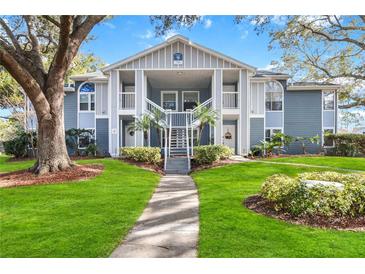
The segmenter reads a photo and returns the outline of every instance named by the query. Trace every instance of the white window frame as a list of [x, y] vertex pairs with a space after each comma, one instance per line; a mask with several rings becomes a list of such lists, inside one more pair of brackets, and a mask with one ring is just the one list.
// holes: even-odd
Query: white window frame
[[[83, 113], [92, 112], [96, 112], [96, 91], [95, 93], [96, 88], [96, 84], [92, 82], [84, 82], [79, 86], [78, 91], [78, 111]], [[88, 109], [86, 110], [81, 110], [80, 107], [80, 99], [81, 95], [87, 95], [88, 97]], [[81, 88], [84, 84], [88, 84], [89, 83], [94, 84], [94, 92], [81, 92]], [[91, 110], [91, 95], [94, 95], [94, 110]]]
[[335, 128], [333, 127], [324, 127], [322, 131], [322, 143], [324, 148], [334, 148], [335, 146], [334, 141], [332, 141], [332, 145], [330, 146], [325, 146], [324, 140], [325, 136], [325, 131], [328, 130], [332, 130], [332, 134], [335, 134]]
[[266, 138], [266, 131], [269, 130], [270, 130], [270, 142], [272, 139], [274, 129], [275, 130], [280, 130], [282, 134], [284, 132], [282, 127], [265, 127], [264, 136], [264, 140], [267, 141]]
[[197, 93], [198, 97], [198, 101], [197, 102], [199, 105], [200, 101], [200, 91], [198, 90], [196, 91], [182, 91], [182, 103], [181, 110], [184, 111], [184, 99], [185, 93]]
[[[271, 80], [264, 83], [264, 106], [265, 112], [283, 112], [284, 108], [284, 90], [282, 84], [280, 82], [275, 80]], [[282, 109], [280, 110], [272, 110], [272, 100], [270, 100], [271, 108], [271, 110], [267, 110], [266, 105], [266, 97], [268, 93], [277, 93], [280, 91], [267, 91], [266, 89], [266, 85], [271, 82], [274, 82], [278, 84], [280, 86], [281, 98], [282, 98], [281, 105]]]
[[[335, 96], [335, 91], [322, 91], [322, 110], [325, 111], [335, 111], [336, 106], [335, 105], [336, 101]], [[325, 101], [326, 93], [332, 93], [333, 97], [333, 108], [331, 109], [325, 109]]]
[[174, 110], [170, 110], [173, 111], [178, 111], [178, 91], [172, 91], [162, 90], [161, 93], [161, 106], [164, 110], [163, 104], [164, 100], [164, 95], [167, 94], [175, 94], [175, 106], [176, 106]]
[[[96, 144], [96, 129], [94, 128], [83, 128], [86, 130], [93, 130], [94, 132], [93, 136], [94, 144]], [[76, 138], [78, 138], [77, 142], [78, 140], [78, 149], [83, 150], [81, 149], [85, 149], [88, 147], [80, 147], [79, 137]]]

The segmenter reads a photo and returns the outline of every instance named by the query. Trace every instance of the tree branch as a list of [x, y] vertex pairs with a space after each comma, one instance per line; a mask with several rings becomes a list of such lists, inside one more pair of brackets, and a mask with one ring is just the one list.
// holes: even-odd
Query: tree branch
[[316, 34], [322, 37], [331, 42], [345, 42], [353, 44], [359, 47], [364, 50], [365, 50], [365, 43], [360, 42], [354, 39], [348, 38], [349, 37], [340, 38], [336, 38], [325, 32], [313, 29], [313, 28], [306, 25], [307, 24], [299, 23], [299, 25], [305, 29], [310, 31], [312, 34]]
[[12, 42], [14, 47], [17, 51], [22, 52], [22, 50], [18, 41], [14, 35], [12, 31], [6, 23], [1, 17], [0, 19], [0, 24], [5, 31], [9, 38]]
[[59, 28], [61, 27], [60, 23], [56, 20], [50, 16], [46, 15], [42, 16], [42, 17], [53, 24]]
[[42, 92], [41, 88], [35, 79], [30, 75], [28, 71], [22, 68], [22, 67], [12, 55], [2, 48], [0, 46], [0, 64], [6, 68], [6, 69], [11, 75], [22, 87], [30, 99], [35, 109], [39, 115], [36, 115], [40, 118], [49, 113], [50, 108], [46, 98]]

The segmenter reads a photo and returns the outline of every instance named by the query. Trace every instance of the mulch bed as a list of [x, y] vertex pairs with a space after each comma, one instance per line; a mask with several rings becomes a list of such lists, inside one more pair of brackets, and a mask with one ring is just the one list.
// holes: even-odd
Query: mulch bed
[[254, 195], [249, 197], [244, 201], [244, 205], [248, 208], [260, 214], [281, 220], [294, 224], [304, 225], [321, 228], [327, 228], [341, 230], [361, 231], [365, 231], [365, 216], [360, 217], [356, 218], [344, 217], [330, 217], [318, 216], [310, 217], [306, 216], [298, 217], [291, 216], [290, 214], [280, 211], [278, 212], [274, 210], [274, 204], [259, 195]]
[[161, 175], [165, 175], [163, 164], [163, 162], [162, 161], [160, 165], [154, 165], [142, 162], [139, 162], [128, 159], [121, 159], [121, 161], [131, 164], [135, 165], [143, 169], [155, 172]]
[[94, 177], [102, 173], [104, 166], [101, 164], [88, 164], [86, 165], [76, 165], [72, 168], [67, 169], [65, 170], [38, 176], [26, 170], [12, 172], [0, 174], [0, 188], [23, 186], [33, 185], [40, 184], [51, 184], [63, 182], [75, 182], [86, 179]]

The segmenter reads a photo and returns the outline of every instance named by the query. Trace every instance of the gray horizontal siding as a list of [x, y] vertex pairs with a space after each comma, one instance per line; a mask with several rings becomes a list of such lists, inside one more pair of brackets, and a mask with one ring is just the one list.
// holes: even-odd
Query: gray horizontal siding
[[[154, 68], [237, 68], [237, 65], [231, 62], [224, 60], [218, 56], [201, 50], [196, 47], [180, 41], [178, 41], [165, 47], [154, 51], [150, 53], [140, 57], [132, 60], [120, 67], [123, 69], [140, 69], [144, 68], [149, 69]], [[182, 65], [173, 65], [173, 54], [178, 52], [183, 54], [183, 61], [184, 61]]]
[[77, 126], [77, 108], [78, 110], [77, 103], [77, 94], [76, 92], [72, 92], [70, 93], [66, 93], [66, 95], [64, 98], [64, 120], [65, 130], [72, 128], [76, 128]]
[[106, 155], [108, 154], [109, 146], [109, 137], [108, 120], [107, 118], [104, 118], [100, 119], [96, 119], [96, 144], [100, 153]]
[[[298, 137], [312, 137], [316, 135], [321, 136], [322, 124], [322, 118], [321, 114], [322, 110], [321, 99], [321, 91], [286, 91], [284, 98], [285, 102], [284, 133], [291, 136]], [[302, 154], [301, 144], [297, 142], [290, 145], [288, 152], [290, 154]], [[307, 143], [308, 153], [314, 153], [318, 152], [318, 147], [319, 146]]]
[[264, 118], [251, 118], [250, 121], [250, 142], [251, 148], [260, 143], [264, 138]]

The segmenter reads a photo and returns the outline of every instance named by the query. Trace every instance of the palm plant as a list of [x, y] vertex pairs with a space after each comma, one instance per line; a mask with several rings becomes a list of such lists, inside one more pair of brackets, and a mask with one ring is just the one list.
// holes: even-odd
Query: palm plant
[[153, 115], [151, 121], [152, 127], [154, 127], [156, 129], [158, 144], [159, 147], [161, 147], [161, 141], [160, 143], [161, 137], [161, 129], [163, 129], [164, 119], [164, 113], [162, 112], [158, 109], [154, 109], [152, 112]]
[[205, 106], [200, 106], [199, 104], [196, 108], [196, 117], [199, 123], [198, 128], [198, 144], [201, 145], [201, 136], [204, 129], [207, 125], [211, 126], [215, 126], [218, 116], [217, 112]]
[[145, 114], [144, 114], [139, 117], [136, 117], [134, 121], [128, 125], [127, 130], [129, 133], [138, 131], [142, 131], [143, 133], [144, 140], [144, 144], [147, 144], [148, 138], [148, 132], [150, 128], [151, 124], [151, 118], [149, 115]]

